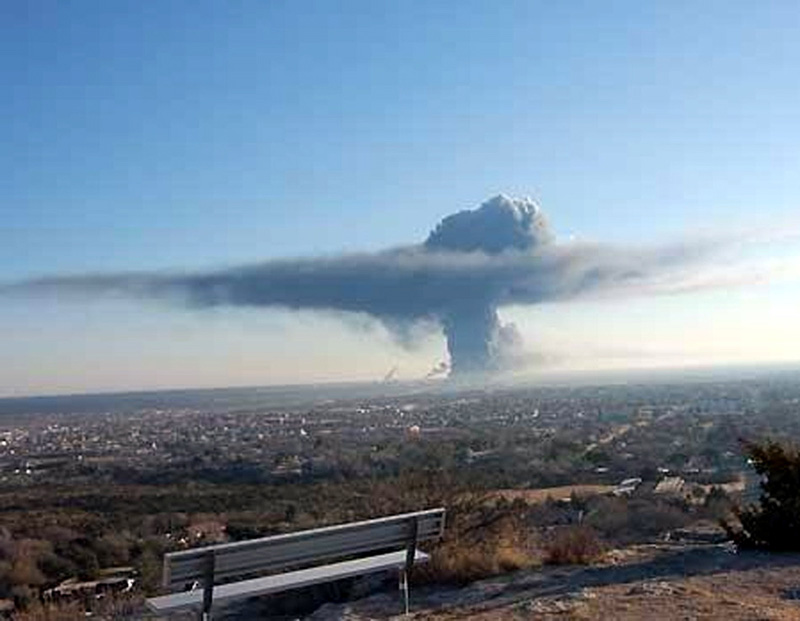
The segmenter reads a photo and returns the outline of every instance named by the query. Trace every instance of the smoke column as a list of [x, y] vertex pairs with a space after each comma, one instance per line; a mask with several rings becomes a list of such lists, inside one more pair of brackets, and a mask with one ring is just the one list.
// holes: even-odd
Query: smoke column
[[[429, 251], [445, 251], [466, 253], [479, 252], [491, 255], [506, 253], [529, 253], [538, 247], [552, 242], [553, 237], [538, 205], [530, 199], [515, 199], [500, 195], [484, 203], [476, 210], [463, 211], [445, 218], [431, 233], [424, 244]], [[456, 375], [495, 370], [501, 361], [504, 342], [501, 338], [502, 331], [509, 329], [516, 332], [514, 326], [502, 326], [498, 316], [496, 303], [490, 298], [484, 298], [480, 291], [474, 291], [468, 296], [451, 300], [452, 307], [443, 313], [441, 320], [446, 338], [452, 373]]]
[[456, 309], [445, 315], [442, 322], [447, 342], [447, 348], [450, 355], [452, 374], [472, 373], [488, 370], [492, 367], [493, 343], [499, 328], [499, 319], [496, 311], [492, 306], [476, 304], [466, 305], [462, 308]]

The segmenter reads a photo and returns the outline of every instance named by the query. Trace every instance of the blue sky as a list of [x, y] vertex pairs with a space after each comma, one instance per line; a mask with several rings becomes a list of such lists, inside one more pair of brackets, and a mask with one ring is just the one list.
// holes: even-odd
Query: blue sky
[[[440, 217], [501, 193], [536, 196], [559, 234], [622, 243], [647, 242], [795, 222], [800, 194], [800, 84], [795, 75], [800, 62], [800, 13], [795, 2], [378, 2], [42, 1], [0, 6], [0, 165], [6, 173], [0, 186], [0, 282], [47, 274], [219, 266], [268, 258], [378, 249], [421, 240]], [[379, 328], [372, 336], [330, 318], [239, 311], [195, 313], [128, 303], [35, 303], [0, 300], [0, 394], [380, 377], [394, 363], [414, 377], [442, 355], [440, 339], [431, 338], [413, 351], [402, 350]], [[606, 304], [603, 316], [621, 318], [640, 311], [645, 318], [604, 325], [593, 306], [508, 310], [533, 343], [550, 333], [550, 347], [580, 348], [586, 358], [609, 347], [602, 335], [612, 333], [621, 350], [644, 346], [654, 364], [669, 359], [787, 361], [800, 345], [797, 329], [773, 319], [800, 299], [797, 284], [783, 284], [745, 291]], [[686, 348], [662, 355], [665, 345], [675, 348], [676, 335], [703, 334], [703, 320], [715, 322], [727, 347], [711, 349], [686, 336]], [[772, 316], [762, 335], [730, 348], [742, 325], [755, 326]], [[665, 342], [642, 342], [641, 321], [663, 328]]]

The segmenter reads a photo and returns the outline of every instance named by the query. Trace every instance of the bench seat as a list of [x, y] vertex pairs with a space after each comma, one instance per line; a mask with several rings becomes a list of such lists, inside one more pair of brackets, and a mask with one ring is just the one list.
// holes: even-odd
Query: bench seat
[[[226, 584], [222, 584], [214, 587], [214, 602], [219, 603], [254, 596], [265, 595], [361, 575], [400, 568], [406, 564], [406, 550], [399, 551], [346, 561]], [[151, 598], [147, 600], [148, 605], [155, 613], [168, 613], [191, 607], [201, 607], [203, 603], [203, 588], [189, 591]], [[428, 561], [428, 555], [416, 549], [414, 559], [415, 564]]]

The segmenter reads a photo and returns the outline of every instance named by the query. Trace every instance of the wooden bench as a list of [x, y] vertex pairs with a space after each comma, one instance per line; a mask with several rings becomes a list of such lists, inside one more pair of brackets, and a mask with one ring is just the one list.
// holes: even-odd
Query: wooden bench
[[419, 542], [440, 539], [444, 530], [445, 509], [428, 510], [233, 543], [203, 547], [165, 554], [162, 586], [174, 593], [147, 599], [148, 608], [157, 613], [167, 613], [193, 608], [200, 609], [202, 618], [209, 620], [212, 604], [280, 592], [361, 575], [388, 570], [400, 570], [406, 613], [408, 609], [408, 573], [414, 563], [427, 561], [428, 556], [416, 548]]

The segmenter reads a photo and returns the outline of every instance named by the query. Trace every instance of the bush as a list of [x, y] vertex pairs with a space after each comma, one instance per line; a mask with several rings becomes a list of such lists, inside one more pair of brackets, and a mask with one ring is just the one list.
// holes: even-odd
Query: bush
[[432, 551], [429, 563], [415, 570], [415, 581], [426, 582], [465, 584], [480, 579], [526, 568], [539, 564], [535, 549], [532, 532], [525, 522], [525, 514], [511, 503], [499, 506], [488, 503], [483, 496], [463, 500], [448, 508], [448, 523], [444, 541]]
[[586, 517], [586, 523], [615, 545], [646, 541], [659, 537], [665, 532], [684, 527], [691, 522], [692, 517], [679, 502], [661, 499], [650, 496], [630, 499], [626, 498], [602, 497], [593, 501]]
[[554, 535], [546, 545], [544, 559], [545, 563], [558, 565], [565, 564], [588, 564], [596, 561], [606, 552], [606, 546], [599, 538], [594, 530], [587, 526], [579, 525], [555, 529]]
[[731, 515], [734, 505], [729, 495], [721, 487], [713, 486], [706, 497], [703, 504], [704, 512], [708, 518], [713, 520], [718, 523], [722, 523], [727, 518]]
[[18, 610], [11, 616], [12, 621], [73, 621], [86, 618], [86, 614], [81, 603], [77, 602], [67, 602], [69, 603], [51, 604], [46, 604], [34, 603], [24, 610]]
[[737, 544], [743, 547], [759, 548], [777, 551], [800, 551], [800, 452], [796, 447], [784, 446], [772, 441], [768, 441], [762, 444], [751, 443], [745, 444], [745, 450], [757, 473], [762, 475], [760, 504], [737, 509], [736, 513], [740, 524], [738, 528], [726, 523], [724, 525], [729, 534]]
[[503, 542], [493, 541], [478, 546], [462, 545], [452, 542], [434, 550], [422, 576], [422, 580], [448, 584], [466, 584], [477, 580], [526, 568], [535, 564], [535, 560], [527, 551], [512, 544], [503, 544]]

